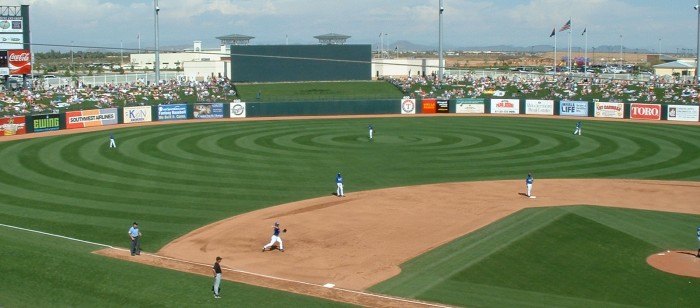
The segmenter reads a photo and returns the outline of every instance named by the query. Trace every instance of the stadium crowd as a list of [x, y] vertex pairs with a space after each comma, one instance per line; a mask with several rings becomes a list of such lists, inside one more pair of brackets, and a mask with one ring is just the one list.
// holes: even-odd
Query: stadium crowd
[[78, 82], [57, 86], [49, 86], [36, 80], [30, 89], [25, 88], [7, 89], [0, 91], [0, 114], [7, 116], [43, 113], [58, 113], [63, 108], [77, 104], [89, 104], [93, 109], [156, 104], [167, 104], [183, 102], [183, 96], [192, 97], [195, 102], [228, 102], [235, 97], [236, 93], [228, 79], [212, 77], [202, 81], [175, 79], [164, 81], [158, 84], [144, 82], [143, 80], [126, 83], [115, 84], [111, 83], [102, 85], [92, 86]]
[[[393, 78], [387, 79], [406, 94], [415, 97], [470, 98], [498, 97], [551, 99], [556, 100], [584, 100], [597, 99], [602, 101], [689, 104], [698, 104], [698, 87], [688, 81], [652, 77], [648, 81], [613, 80], [594, 75], [586, 78], [582, 77], [571, 78], [566, 76], [523, 74], [503, 74], [490, 77], [470, 73], [458, 76], [448, 76], [440, 82], [436, 76]], [[237, 98], [235, 88], [227, 78], [212, 77], [200, 81], [177, 79], [168, 80], [157, 84], [140, 81], [116, 84], [107, 84], [92, 86], [77, 82], [59, 86], [49, 86], [36, 80], [30, 89], [11, 88], [0, 91], [0, 115], [7, 116], [48, 113], [58, 113], [64, 108], [78, 104], [82, 108], [102, 108], [188, 102], [230, 102]]]

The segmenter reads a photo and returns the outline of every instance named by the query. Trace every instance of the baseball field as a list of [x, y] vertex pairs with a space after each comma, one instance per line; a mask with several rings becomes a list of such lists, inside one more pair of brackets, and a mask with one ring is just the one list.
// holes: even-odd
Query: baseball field
[[[168, 125], [104, 127], [101, 131], [78, 131], [74, 134], [37, 134], [40, 138], [21, 139], [5, 138], [0, 141], [0, 307], [162, 306], [166, 307], [249, 306], [319, 307], [353, 305], [395, 307], [418, 306], [504, 307], [679, 306], [700, 302], [699, 278], [691, 277], [700, 260], [691, 255], [699, 245], [694, 231], [700, 223], [700, 125], [515, 116], [384, 116], [371, 117], [194, 121]], [[647, 258], [660, 254], [677, 255], [687, 275], [671, 274], [649, 265]], [[211, 265], [219, 254], [225, 269], [221, 300], [211, 296]], [[275, 220], [290, 230], [282, 236], [286, 251], [259, 251], [268, 241]], [[129, 257], [127, 230], [135, 220], [141, 225], [143, 255]], [[346, 198], [334, 197], [336, 172], [344, 173]], [[523, 196], [526, 173], [535, 175], [534, 200]], [[572, 135], [577, 120], [584, 120], [583, 136]], [[372, 143], [367, 139], [367, 126], [371, 123], [377, 132]], [[108, 149], [109, 131], [115, 134], [118, 148]]]

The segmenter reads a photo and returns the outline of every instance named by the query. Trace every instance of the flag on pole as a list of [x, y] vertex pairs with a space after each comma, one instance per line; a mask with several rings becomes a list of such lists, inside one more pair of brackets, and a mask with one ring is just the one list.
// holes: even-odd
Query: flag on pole
[[553, 28], [553, 29], [549, 37], [551, 37], [555, 36], [556, 32], [556, 28]]
[[559, 31], [560, 32], [567, 30], [569, 30], [571, 27], [571, 20], [568, 20], [561, 28]]
[[581, 35], [582, 35], [582, 36], [586, 34], [587, 28], [584, 28], [584, 29]]
[[140, 33], [138, 33], [137, 36], [137, 40], [140, 39]]
[[380, 31], [379, 37], [382, 37], [383, 33], [381, 32]]

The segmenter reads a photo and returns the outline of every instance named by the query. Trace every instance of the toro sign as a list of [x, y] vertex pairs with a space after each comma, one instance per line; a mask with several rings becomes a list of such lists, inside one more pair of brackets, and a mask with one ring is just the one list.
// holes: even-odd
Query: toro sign
[[640, 104], [632, 103], [630, 109], [630, 119], [641, 119], [660, 120], [661, 116], [661, 105], [655, 104]]

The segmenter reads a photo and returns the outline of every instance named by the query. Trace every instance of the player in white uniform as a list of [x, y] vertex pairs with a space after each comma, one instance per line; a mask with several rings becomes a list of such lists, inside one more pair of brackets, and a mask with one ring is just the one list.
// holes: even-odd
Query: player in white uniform
[[527, 197], [532, 197], [531, 193], [534, 180], [530, 172], [527, 176], [526, 179]]
[[341, 174], [342, 173], [337, 173], [336, 180], [337, 188], [336, 195], [339, 197], [344, 197], [343, 178]]
[[581, 135], [582, 131], [582, 127], [581, 129], [582, 124], [581, 121], [578, 121], [575, 128], [574, 135]]
[[368, 132], [369, 140], [372, 141], [373, 139], [374, 129], [372, 124], [369, 124], [368, 128]]
[[116, 148], [116, 144], [114, 135], [112, 134], [114, 133], [110, 133], [109, 142], [109, 147], [112, 148]]
[[272, 246], [275, 242], [279, 242], [279, 248], [280, 252], [284, 252], [283, 244], [282, 240], [280, 236], [280, 227], [279, 222], [275, 222], [274, 226], [273, 227], [273, 236], [272, 234], [270, 243], [266, 244], [262, 249], [263, 252]]

